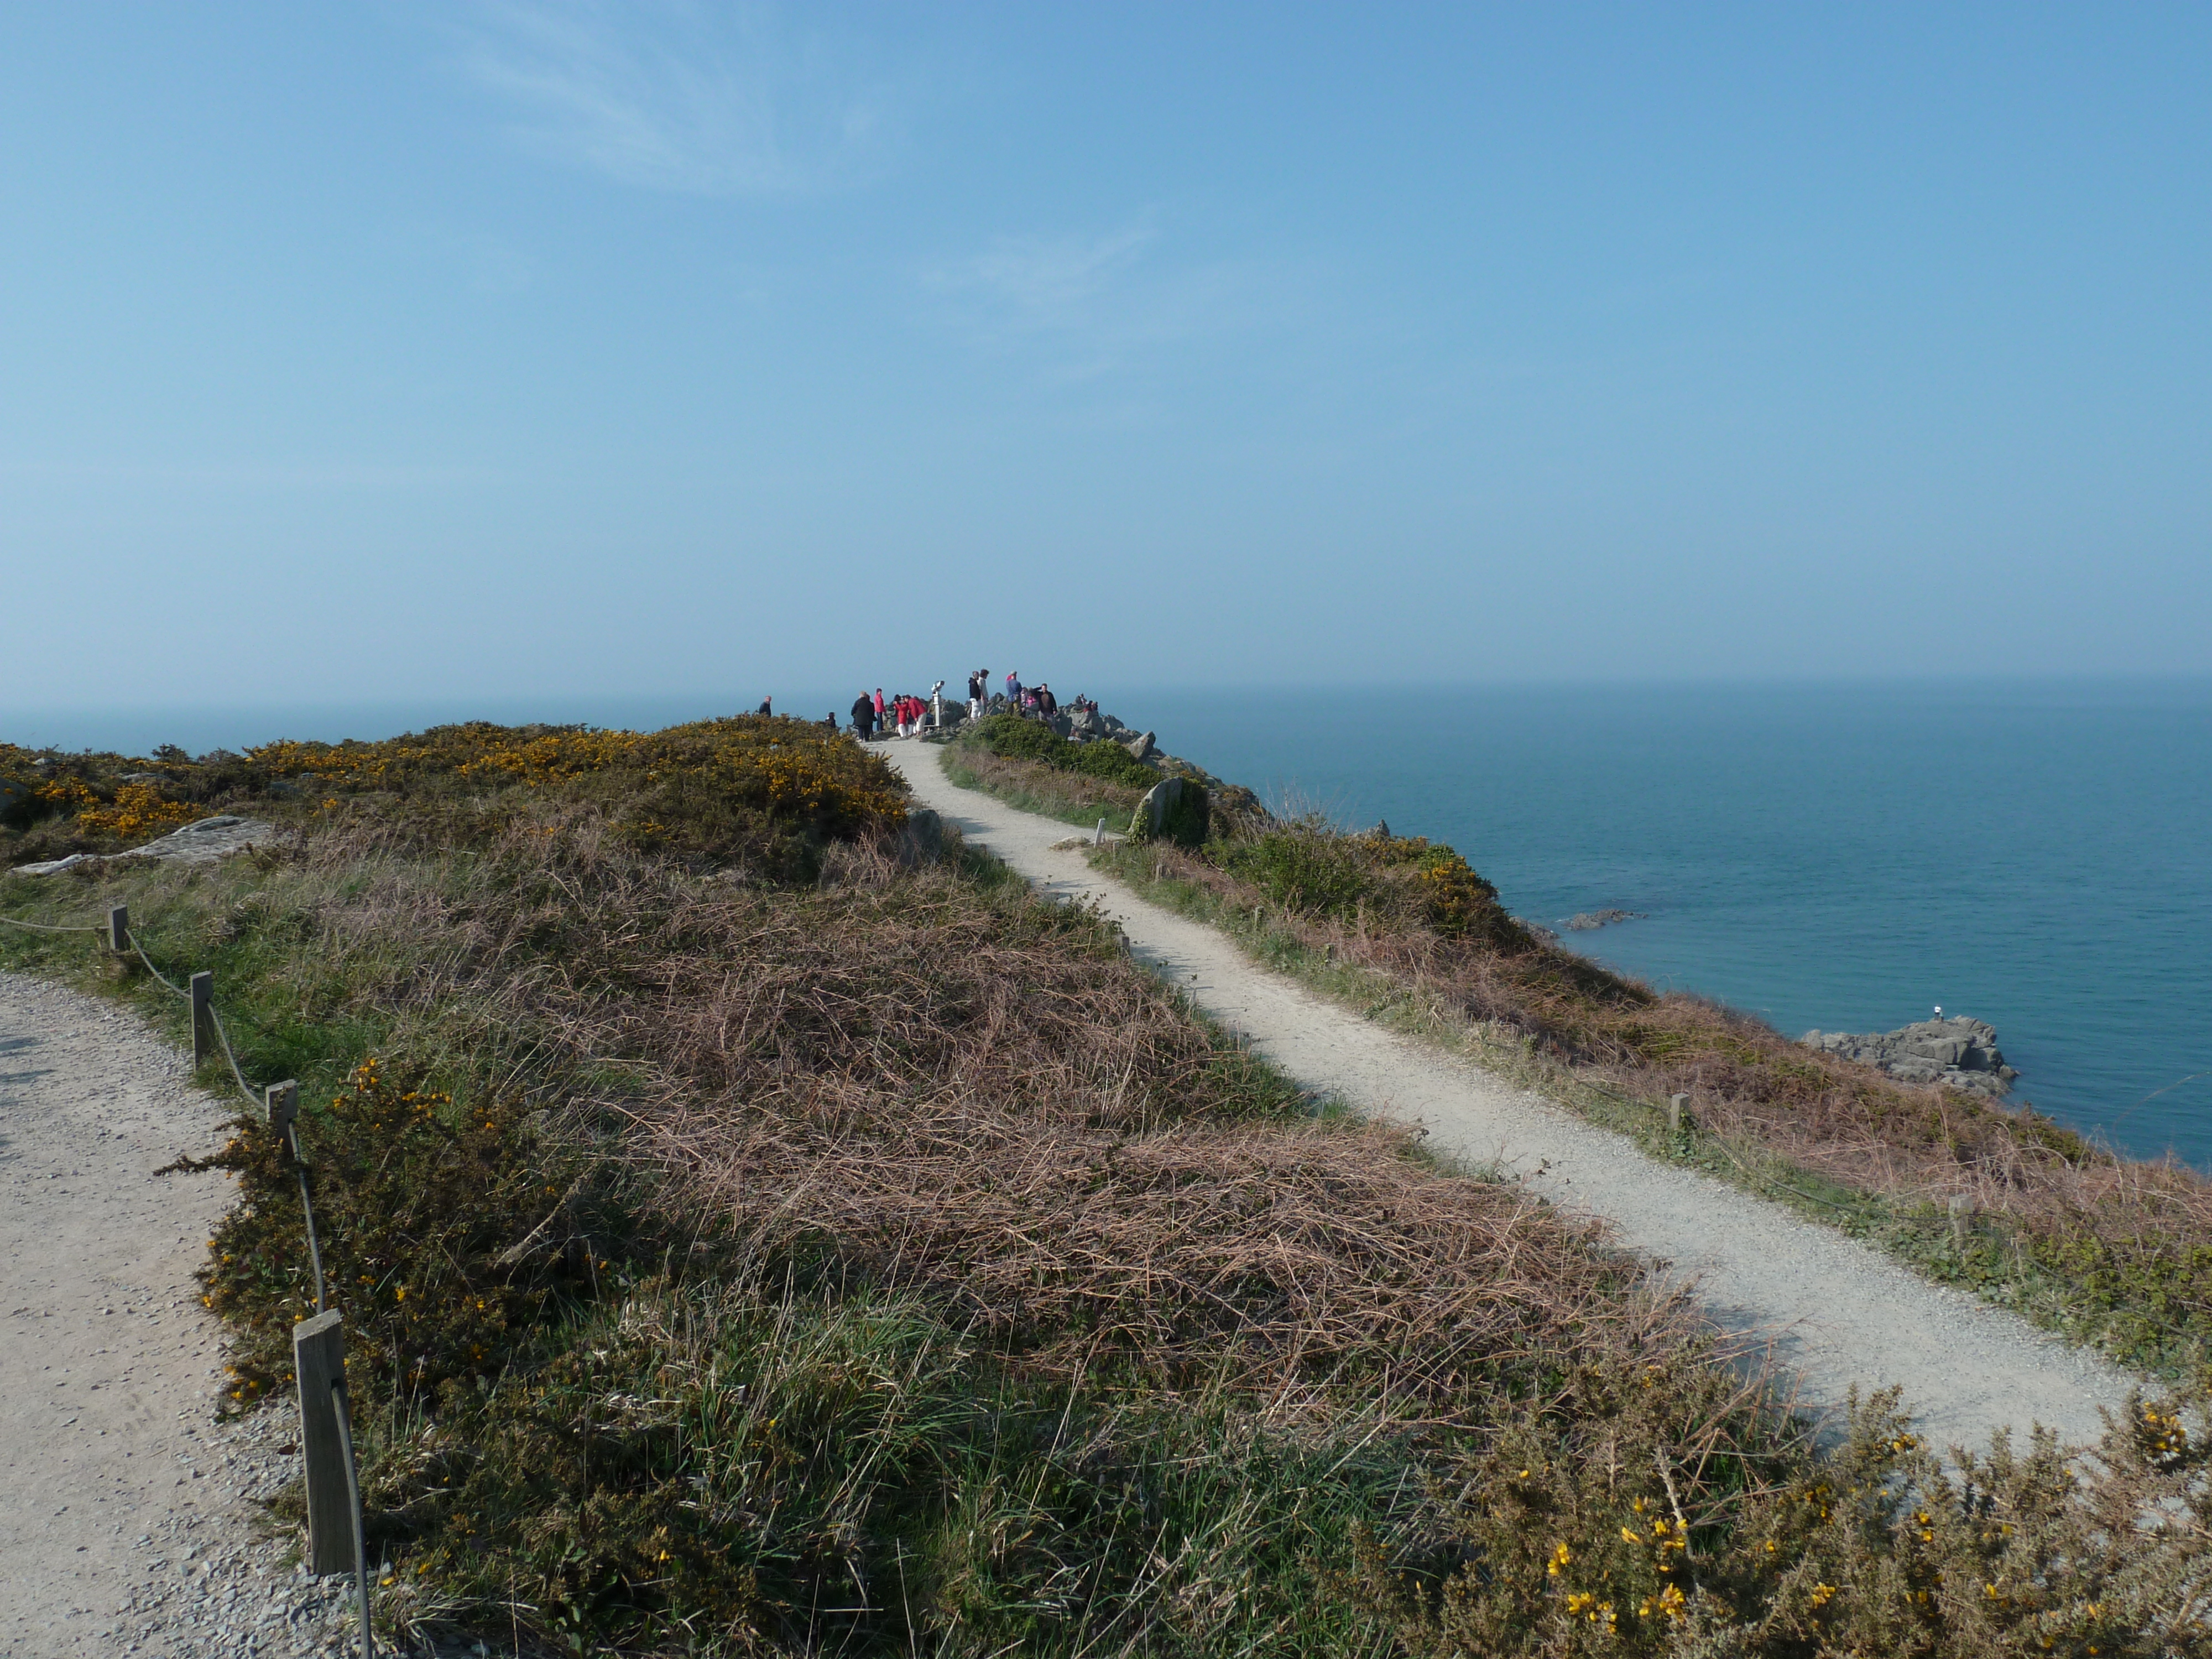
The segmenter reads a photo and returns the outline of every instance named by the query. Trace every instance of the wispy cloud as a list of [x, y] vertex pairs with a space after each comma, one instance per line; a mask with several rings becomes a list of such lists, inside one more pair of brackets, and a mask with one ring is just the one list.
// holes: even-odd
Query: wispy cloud
[[1048, 329], [1085, 325], [1094, 319], [1101, 299], [1125, 281], [1155, 235], [1149, 227], [1134, 227], [1094, 238], [1000, 237], [978, 256], [932, 273], [939, 289], [967, 291], [995, 302], [1007, 316], [1030, 326]]
[[1160, 349], [1200, 342], [1244, 329], [1281, 312], [1279, 284], [1249, 264], [1176, 261], [1149, 218], [1113, 230], [1082, 235], [998, 237], [974, 255], [930, 267], [922, 274], [926, 286], [949, 300], [978, 346], [1010, 351], [1028, 345], [1049, 347], [1059, 375], [1077, 379], [1102, 375]]
[[646, 189], [705, 195], [771, 195], [804, 193], [857, 181], [884, 166], [891, 134], [890, 99], [882, 87], [868, 87], [836, 51], [817, 40], [792, 40], [769, 9], [708, 10], [675, 2], [612, 9], [592, 0], [494, 0], [482, 9], [462, 60], [470, 76], [517, 112], [508, 131], [524, 149]]

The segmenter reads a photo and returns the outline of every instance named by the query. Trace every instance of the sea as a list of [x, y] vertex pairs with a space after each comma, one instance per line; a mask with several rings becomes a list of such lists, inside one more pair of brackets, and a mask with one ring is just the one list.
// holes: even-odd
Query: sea
[[[1496, 885], [1515, 914], [1558, 929], [1576, 915], [1620, 909], [1635, 919], [1562, 936], [1570, 947], [1657, 986], [1711, 996], [1784, 1030], [1885, 1030], [1942, 1011], [1988, 1020], [2020, 1078], [2012, 1097], [2136, 1157], [2172, 1156], [2212, 1171], [2212, 681], [2020, 682], [1203, 690], [1066, 684], [1221, 778], [1255, 788], [1276, 808], [1449, 842]], [[0, 739], [142, 753], [165, 741], [199, 752], [279, 737], [380, 737], [459, 717], [574, 720], [643, 730], [732, 708], [727, 698], [538, 699], [526, 705], [337, 705], [255, 710], [0, 711]], [[851, 692], [778, 697], [779, 712], [842, 714]]]

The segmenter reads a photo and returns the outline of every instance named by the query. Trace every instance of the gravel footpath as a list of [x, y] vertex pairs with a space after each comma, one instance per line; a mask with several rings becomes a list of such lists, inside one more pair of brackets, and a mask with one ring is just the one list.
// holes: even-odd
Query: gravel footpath
[[96, 998], [12, 975], [0, 977], [0, 1656], [15, 1659], [77, 1655], [289, 1656], [336, 1651], [351, 1630], [352, 1588], [344, 1579], [311, 1580], [298, 1567], [297, 1531], [272, 1522], [263, 1503], [297, 1476], [296, 1413], [277, 1401], [242, 1423], [217, 1420], [224, 1394], [222, 1334], [191, 1281], [210, 1227], [230, 1201], [221, 1175], [153, 1176], [180, 1154], [212, 1152], [230, 1110], [191, 1087], [189, 1062], [125, 1011]]
[[1721, 1327], [1769, 1342], [1810, 1406], [1839, 1405], [1849, 1389], [1899, 1384], [1925, 1431], [1940, 1443], [1984, 1446], [1993, 1431], [2044, 1424], [2075, 1441], [2094, 1440], [2104, 1429], [2099, 1407], [2120, 1407], [2133, 1380], [2086, 1349], [2072, 1348], [2016, 1316], [1923, 1279], [1878, 1252], [1736, 1188], [1647, 1158], [1633, 1144], [1455, 1056], [1392, 1032], [1254, 963], [1219, 932], [1146, 902], [1089, 866], [1080, 848], [1054, 848], [1072, 828], [954, 786], [941, 773], [939, 745], [897, 738], [870, 746], [902, 770], [917, 798], [1046, 891], [1069, 899], [1098, 898], [1127, 933], [1134, 951], [1305, 1086], [1336, 1095], [1359, 1109], [1421, 1126], [1436, 1149], [1471, 1166], [1499, 1166], [1559, 1204], [1607, 1218], [1620, 1243], [1688, 1283]]

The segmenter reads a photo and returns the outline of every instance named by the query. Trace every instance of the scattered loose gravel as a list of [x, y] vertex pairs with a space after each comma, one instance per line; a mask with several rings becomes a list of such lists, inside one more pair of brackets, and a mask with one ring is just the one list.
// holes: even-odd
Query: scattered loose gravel
[[303, 1574], [298, 1528], [276, 1522], [264, 1504], [298, 1476], [296, 1412], [282, 1400], [228, 1423], [222, 1334], [192, 1279], [211, 1226], [230, 1201], [223, 1176], [153, 1175], [179, 1155], [213, 1151], [230, 1109], [191, 1086], [189, 1063], [127, 1012], [98, 999], [14, 975], [0, 975], [0, 1656], [18, 1659], [80, 1655], [290, 1656], [332, 1652], [358, 1638], [351, 1582]]

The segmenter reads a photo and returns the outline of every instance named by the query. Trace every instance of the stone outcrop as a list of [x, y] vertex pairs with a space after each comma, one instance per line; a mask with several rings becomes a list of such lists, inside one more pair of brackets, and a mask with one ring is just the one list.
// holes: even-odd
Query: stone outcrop
[[9, 873], [32, 876], [56, 873], [108, 857], [154, 859], [192, 863], [210, 861], [257, 844], [265, 845], [276, 836], [276, 827], [267, 822], [233, 816], [216, 816], [198, 821], [139, 848], [113, 855], [76, 854], [60, 860], [15, 866]]
[[1203, 786], [1181, 775], [1170, 775], [1149, 790], [1139, 803], [1133, 816], [1129, 836], [1133, 840], [1167, 840], [1185, 847], [1197, 847], [1205, 841], [1209, 825], [1208, 793]]
[[1607, 908], [1594, 912], [1579, 913], [1565, 921], [1563, 927], [1568, 931], [1591, 931], [1620, 922], [1646, 918], [1644, 914], [1618, 908]]
[[1993, 1027], [1980, 1020], [1954, 1017], [1916, 1023], [1890, 1032], [1863, 1035], [1810, 1030], [1802, 1040], [1806, 1046], [1843, 1058], [1871, 1063], [1901, 1081], [1917, 1084], [1939, 1084], [1996, 1097], [2008, 1092], [2018, 1073], [2003, 1060]]
[[1150, 759], [1156, 751], [1156, 733], [1147, 731], [1127, 741], [1124, 745], [1133, 757], [1140, 761]]

